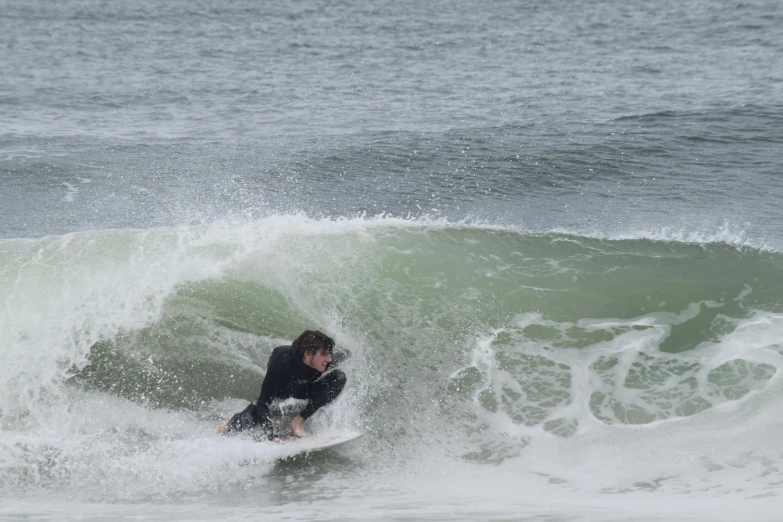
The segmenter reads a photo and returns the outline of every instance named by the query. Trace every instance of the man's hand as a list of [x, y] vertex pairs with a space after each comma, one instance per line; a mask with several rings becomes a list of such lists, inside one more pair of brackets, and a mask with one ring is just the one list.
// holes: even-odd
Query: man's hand
[[309, 436], [307, 432], [303, 429], [302, 425], [304, 421], [303, 417], [296, 415], [298, 416], [294, 417], [289, 425], [288, 430], [289, 434], [296, 436], [301, 438]]
[[228, 427], [227, 423], [219, 423], [215, 425], [215, 427], [216, 431], [221, 434], [224, 434], [228, 433]]

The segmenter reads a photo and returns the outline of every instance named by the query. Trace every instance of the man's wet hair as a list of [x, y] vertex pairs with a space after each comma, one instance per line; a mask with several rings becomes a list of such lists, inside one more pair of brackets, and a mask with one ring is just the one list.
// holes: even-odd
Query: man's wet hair
[[331, 354], [335, 344], [334, 340], [322, 332], [315, 330], [306, 330], [297, 338], [293, 341], [292, 346], [295, 354], [299, 357], [304, 357], [305, 354], [319, 352], [326, 349]]

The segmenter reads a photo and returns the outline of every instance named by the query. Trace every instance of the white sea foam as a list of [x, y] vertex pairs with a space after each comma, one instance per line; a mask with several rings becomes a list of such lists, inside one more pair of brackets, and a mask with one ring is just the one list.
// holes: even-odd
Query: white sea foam
[[[505, 344], [493, 349], [493, 342], [505, 329], [477, 341], [470, 364], [482, 373], [485, 385], [474, 393], [477, 409], [491, 431], [501, 436], [527, 440], [528, 447], [503, 465], [507, 472], [542, 476], [562, 489], [564, 495], [586, 495], [601, 504], [596, 494], [642, 492], [677, 496], [698, 511], [701, 502], [731, 494], [738, 502], [769, 498], [746, 505], [752, 514], [748, 520], [773, 520], [772, 506], [781, 493], [780, 467], [783, 460], [783, 444], [779, 436], [783, 421], [777, 411], [783, 395], [783, 344], [783, 315], [760, 311], [735, 322], [735, 328], [714, 342], [706, 342], [684, 354], [661, 353], [657, 348], [668, 333], [669, 326], [695, 317], [693, 306], [681, 314], [663, 318], [648, 316], [631, 321], [607, 319], [584, 320], [594, 328], [613, 328], [630, 324], [651, 326], [642, 330], [629, 329], [606, 342], [571, 350], [546, 348], [531, 340], [524, 340], [514, 349], [568, 366], [571, 384], [569, 401], [560, 406], [550, 405], [550, 415], [533, 424], [519, 424], [504, 406], [494, 412], [486, 410], [480, 399], [483, 390], [492, 390], [498, 395], [508, 397], [508, 389], [524, 395], [528, 388], [520, 387], [518, 379], [497, 363], [496, 349], [510, 350]], [[611, 409], [603, 421], [595, 416], [595, 393], [607, 394], [622, 403], [651, 408], [641, 389], [625, 386], [632, 364], [652, 364], [648, 358], [677, 360], [685, 373], [662, 383], [661, 394], [670, 386], [670, 401], [684, 400], [677, 388], [680, 382], [693, 379], [695, 388], [713, 406], [695, 415], [666, 415], [665, 420], [630, 425], [612, 418]], [[747, 391], [739, 397], [718, 389], [711, 391], [713, 371], [738, 360], [773, 366], [775, 374], [757, 382], [750, 374], [737, 384]], [[560, 437], [556, 430], [543, 430], [549, 419], [573, 418], [580, 428], [572, 436]], [[515, 327], [538, 325], [567, 330], [573, 325], [555, 324], [534, 313], [519, 317]], [[611, 368], [612, 378], [596, 378], [596, 364], [603, 353], [620, 361]]]
[[779, 251], [779, 249], [764, 238], [759, 238], [749, 235], [743, 227], [724, 221], [722, 225], [716, 226], [714, 230], [708, 231], [686, 227], [662, 226], [658, 228], [641, 227], [630, 229], [619, 228], [610, 232], [596, 231], [577, 229], [553, 228], [551, 232], [610, 240], [648, 240], [700, 245], [715, 244], [724, 244], [736, 247], [747, 247], [765, 251]]
[[63, 184], [67, 190], [66, 194], [63, 198], [63, 201], [68, 202], [74, 202], [75, 198], [79, 191], [79, 189], [74, 185], [70, 183], [64, 182]]

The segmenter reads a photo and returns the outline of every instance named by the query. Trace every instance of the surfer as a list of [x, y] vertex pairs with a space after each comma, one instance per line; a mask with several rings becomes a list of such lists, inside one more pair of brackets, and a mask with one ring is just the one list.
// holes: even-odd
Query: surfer
[[288, 433], [297, 437], [304, 437], [308, 436], [302, 425], [311, 416], [322, 407], [330, 403], [341, 393], [346, 381], [345, 373], [338, 369], [331, 369], [332, 365], [338, 363], [349, 356], [349, 352], [333, 353], [334, 340], [319, 331], [306, 330], [289, 346], [280, 346], [273, 350], [268, 363], [267, 372], [262, 384], [259, 398], [242, 411], [232, 416], [227, 423], [218, 425], [218, 431], [225, 433], [243, 431], [259, 425], [269, 439], [275, 439], [273, 415], [270, 411], [280, 401], [291, 398], [307, 400], [307, 405], [290, 422], [287, 429]]

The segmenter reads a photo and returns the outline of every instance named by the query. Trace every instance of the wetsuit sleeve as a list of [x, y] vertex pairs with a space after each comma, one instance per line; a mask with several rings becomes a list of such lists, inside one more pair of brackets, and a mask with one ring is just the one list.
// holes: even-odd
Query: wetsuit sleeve
[[347, 350], [337, 352], [333, 352], [332, 361], [327, 366], [325, 374], [311, 385], [308, 392], [309, 404], [298, 414], [305, 420], [314, 414], [317, 410], [333, 401], [341, 392], [346, 382], [345, 373], [338, 369], [333, 369], [340, 366], [347, 359], [351, 357], [351, 352]]
[[308, 391], [308, 395], [309, 403], [299, 415], [306, 420], [311, 416], [319, 409], [335, 400], [345, 386], [346, 380], [345, 374], [340, 369], [335, 369], [325, 374], [310, 385]]

